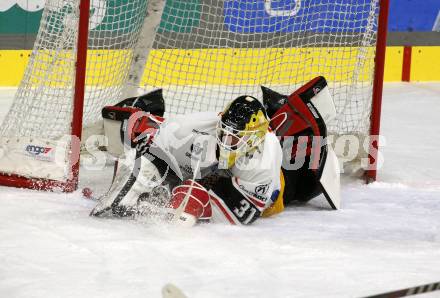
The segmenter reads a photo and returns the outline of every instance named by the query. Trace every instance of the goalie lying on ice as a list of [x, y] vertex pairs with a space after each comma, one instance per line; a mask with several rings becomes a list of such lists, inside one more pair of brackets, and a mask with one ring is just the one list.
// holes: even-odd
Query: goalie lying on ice
[[[282, 212], [285, 204], [293, 200], [307, 201], [323, 192], [333, 208], [339, 207], [339, 170], [336, 158], [330, 146], [325, 143], [326, 131], [325, 123], [335, 116], [334, 106], [324, 78], [318, 77], [289, 96], [284, 96], [262, 86], [264, 106], [253, 96], [241, 96], [230, 102], [222, 113], [207, 112], [182, 115], [163, 119], [164, 106], [161, 89], [137, 98], [130, 98], [115, 106], [103, 108], [103, 115], [106, 134], [109, 138], [109, 153], [119, 156], [112, 184], [108, 192], [102, 196], [91, 214], [96, 216], [147, 217], [190, 226], [200, 221], [227, 222], [234, 224], [250, 224], [260, 217]], [[295, 166], [298, 160], [304, 161], [300, 166]]]

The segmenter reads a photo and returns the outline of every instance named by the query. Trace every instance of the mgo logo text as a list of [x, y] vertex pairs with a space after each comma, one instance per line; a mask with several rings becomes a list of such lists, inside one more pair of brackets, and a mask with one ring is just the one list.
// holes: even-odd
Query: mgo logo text
[[26, 149], [25, 149], [27, 153], [34, 155], [47, 154], [53, 149], [48, 147], [44, 147], [33, 145], [27, 145]]
[[50, 147], [46, 147], [35, 145], [30, 144], [25, 147], [25, 154], [39, 160], [46, 161], [53, 161], [55, 153], [54, 155], [55, 150], [54, 149]]

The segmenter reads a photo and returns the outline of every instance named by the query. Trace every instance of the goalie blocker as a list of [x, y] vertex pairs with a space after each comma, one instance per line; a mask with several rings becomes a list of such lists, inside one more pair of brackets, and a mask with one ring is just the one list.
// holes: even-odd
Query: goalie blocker
[[[150, 133], [150, 138], [152, 138], [155, 132], [164, 119], [162, 118], [165, 111], [165, 105], [161, 88], [160, 89], [135, 97], [128, 98], [113, 106], [107, 106], [103, 108], [102, 115], [104, 122], [104, 132], [108, 139], [108, 143], [107, 152], [116, 157], [118, 157], [123, 154], [125, 149], [134, 148], [135, 144], [135, 140], [141, 136], [141, 134]], [[128, 136], [124, 135], [126, 131], [133, 132]], [[138, 112], [137, 117], [130, 117]], [[130, 119], [134, 119], [133, 123], [129, 122]], [[147, 125], [141, 121], [148, 122]], [[126, 147], [124, 150], [124, 143]], [[142, 129], [146, 127], [148, 129]]]

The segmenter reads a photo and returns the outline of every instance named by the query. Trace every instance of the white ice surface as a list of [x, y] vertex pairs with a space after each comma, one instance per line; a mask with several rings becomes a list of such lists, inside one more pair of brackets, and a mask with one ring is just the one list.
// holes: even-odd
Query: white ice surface
[[[268, 219], [262, 219], [247, 227], [235, 227], [223, 225], [201, 225], [189, 230], [155, 226], [128, 220], [97, 219], [87, 216], [95, 202], [81, 198], [80, 192], [69, 194], [55, 194], [0, 187], [0, 297], [160, 297], [160, 287], [169, 282], [176, 284], [191, 298], [224, 297], [357, 297], [440, 280], [440, 84], [386, 84], [383, 104], [382, 131], [388, 142], [383, 151], [385, 162], [379, 173], [379, 182], [365, 186], [360, 181], [345, 181], [342, 192], [343, 210], [330, 211], [323, 198], [318, 198], [306, 205], [290, 207], [281, 215]], [[81, 186], [90, 186], [98, 193], [104, 191], [110, 181], [111, 169], [98, 172], [87, 172], [81, 179]], [[13, 90], [2, 90], [0, 94], [0, 118], [7, 110]], [[440, 297], [438, 293], [422, 297]]]

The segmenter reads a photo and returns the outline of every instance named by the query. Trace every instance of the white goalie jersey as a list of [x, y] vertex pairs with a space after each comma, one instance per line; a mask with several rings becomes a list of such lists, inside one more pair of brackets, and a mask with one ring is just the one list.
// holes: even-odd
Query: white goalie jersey
[[[256, 220], [279, 196], [281, 187], [280, 180], [280, 172], [282, 160], [282, 152], [280, 144], [275, 134], [269, 131], [262, 142], [254, 152], [238, 157], [233, 167], [226, 169], [219, 162], [219, 151], [216, 133], [216, 129], [220, 116], [213, 112], [202, 112], [171, 117], [162, 122], [154, 136], [145, 148], [138, 147], [136, 155], [132, 152], [125, 155], [120, 162], [118, 173], [111, 188], [109, 192], [102, 198], [92, 214], [99, 215], [106, 211], [110, 211], [117, 215], [131, 215], [139, 213], [140, 198], [149, 197], [144, 193], [152, 193], [157, 186], [145, 185], [145, 181], [159, 181], [160, 186], [166, 189], [170, 197], [174, 189], [188, 179], [192, 179], [203, 184], [209, 194], [209, 203], [211, 211], [209, 220], [213, 222], [223, 221], [233, 224], [248, 224]], [[130, 184], [130, 177], [136, 180], [128, 190], [124, 187]], [[143, 138], [149, 138], [149, 132], [145, 131]], [[208, 186], [202, 182], [206, 179], [211, 181]], [[138, 159], [137, 164], [126, 159]], [[137, 171], [137, 175], [132, 174]]]
[[225, 212], [227, 220], [233, 223], [241, 222], [246, 224], [252, 221], [276, 200], [280, 191], [280, 174], [282, 159], [282, 152], [280, 144], [274, 133], [268, 132], [261, 146], [251, 154], [238, 158], [231, 169], [225, 170], [218, 160], [218, 147], [216, 137], [216, 127], [219, 120], [219, 114], [212, 112], [203, 112], [173, 117], [163, 123], [154, 139], [150, 151], [155, 156], [161, 156], [165, 153], [168, 159], [167, 163], [182, 181], [191, 178], [202, 179], [213, 174], [224, 176], [210, 190], [213, 212], [213, 221], [225, 218]]

